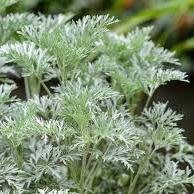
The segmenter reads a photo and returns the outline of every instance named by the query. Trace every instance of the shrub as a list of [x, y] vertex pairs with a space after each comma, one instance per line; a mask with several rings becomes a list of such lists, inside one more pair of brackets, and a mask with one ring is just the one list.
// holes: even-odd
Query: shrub
[[[194, 166], [193, 147], [187, 144], [181, 130], [176, 123], [182, 119], [182, 115], [178, 114], [167, 107], [167, 103], [155, 103], [149, 106], [152, 95], [158, 87], [172, 80], [187, 81], [185, 73], [169, 68], [169, 64], [179, 65], [179, 61], [175, 58], [173, 53], [156, 46], [150, 39], [151, 27], [137, 29], [125, 35], [118, 35], [108, 31], [107, 26], [117, 21], [109, 16], [87, 16], [75, 22], [71, 20], [72, 15], [62, 15], [50, 16], [27, 14], [11, 14], [0, 18], [1, 42], [0, 53], [1, 58], [0, 113], [0, 188], [3, 193], [48, 193], [52, 194], [57, 193], [122, 193], [135, 194], [180, 193], [187, 192], [194, 183], [194, 177], [192, 173]], [[16, 84], [8, 78], [7, 74], [17, 75], [24, 80], [26, 100], [24, 101], [12, 95], [12, 91], [16, 89]], [[146, 94], [148, 98], [144, 108], [137, 115], [136, 111], [140, 104], [142, 94]], [[55, 80], [56, 85], [49, 86], [48, 81]]]

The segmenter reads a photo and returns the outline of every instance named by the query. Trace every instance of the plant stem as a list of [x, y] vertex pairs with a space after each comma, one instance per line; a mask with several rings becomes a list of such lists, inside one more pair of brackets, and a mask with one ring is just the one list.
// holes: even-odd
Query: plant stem
[[84, 146], [87, 148], [84, 149], [82, 163], [81, 172], [80, 183], [81, 189], [81, 193], [84, 193], [84, 188], [85, 190], [84, 185], [84, 180], [86, 168], [87, 163], [86, 160], [87, 162], [87, 157], [89, 149], [89, 145]]
[[95, 162], [92, 167], [89, 173], [88, 174], [88, 175], [85, 182], [85, 186], [88, 184], [91, 179], [91, 176], [94, 172], [96, 168], [97, 164], [96, 162]]
[[[130, 184], [128, 191], [128, 194], [133, 194], [134, 189], [136, 185], [136, 183], [145, 165], [145, 161], [143, 159], [140, 164], [137, 172], [133, 180]], [[143, 164], [142, 162], [143, 160]]]
[[[93, 160], [92, 155], [93, 154], [90, 154], [86, 167], [86, 168], [88, 171], [91, 163], [92, 163], [92, 158]], [[99, 139], [98, 140], [93, 148], [92, 147], [91, 153], [95, 152], [95, 148], [96, 149], [98, 144], [101, 140], [101, 138]]]
[[96, 175], [97, 170], [98, 172], [99, 167], [98, 163], [95, 163], [92, 168], [89, 174], [88, 175], [87, 179], [86, 180], [86, 185], [85, 186], [87, 189], [86, 193], [85, 191], [84, 194], [87, 194], [87, 190], [88, 192], [92, 187], [94, 179]]
[[23, 158], [24, 156], [23, 151], [23, 147], [24, 146], [20, 145], [15, 148], [16, 156], [16, 161], [18, 168], [20, 168], [21, 170], [23, 163]]
[[25, 90], [27, 101], [30, 97], [30, 93], [29, 88], [28, 81], [27, 77], [24, 77], [24, 80]]
[[43, 81], [41, 80], [43, 79], [39, 78], [38, 77], [39, 81], [49, 96], [51, 96], [52, 95], [50, 91]]
[[29, 85], [28, 84], [30, 92], [30, 97], [33, 97], [35, 95], [39, 95], [40, 91], [40, 84], [39, 79], [36, 79], [38, 78], [34, 75], [32, 75], [28, 77], [28, 81]]
[[148, 108], [150, 102], [152, 97], [152, 95], [149, 95], [146, 102], [145, 107], [145, 109]]
[[138, 171], [137, 172], [134, 178], [130, 183], [128, 191], [128, 194], [133, 194], [137, 181], [143, 170], [146, 166], [153, 154], [156, 150], [157, 149], [151, 150], [152, 146], [151, 144], [149, 150], [149, 152], [144, 156], [146, 157], [143, 157], [139, 165]]

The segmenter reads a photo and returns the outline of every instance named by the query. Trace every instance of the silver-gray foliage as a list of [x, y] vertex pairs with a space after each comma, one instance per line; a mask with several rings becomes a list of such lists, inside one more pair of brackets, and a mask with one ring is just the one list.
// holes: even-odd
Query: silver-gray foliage
[[[151, 28], [136, 29], [125, 36], [108, 32], [107, 26], [115, 22], [115, 19], [108, 16], [87, 16], [77, 21], [70, 21], [72, 15], [47, 16], [28, 14], [12, 14], [0, 18], [1, 43], [0, 52], [1, 62], [0, 71], [1, 80], [0, 91], [0, 187], [1, 193], [58, 194], [120, 193], [137, 194], [180, 193], [187, 192], [194, 184], [194, 176], [192, 172], [194, 166], [193, 147], [187, 144], [182, 129], [178, 127], [177, 122], [182, 119], [182, 116], [168, 108], [167, 104], [159, 103], [150, 104], [150, 98], [158, 87], [172, 80], [187, 81], [186, 74], [175, 69], [169, 68], [169, 64], [179, 65], [180, 64], [173, 53], [156, 46], [150, 39]], [[14, 83], [7, 80], [6, 76], [9, 71], [24, 80], [25, 86], [26, 101], [17, 98], [11, 93], [17, 88]], [[143, 94], [149, 97], [144, 109], [137, 114], [137, 110]], [[52, 79], [59, 84], [51, 87], [46, 82]]]

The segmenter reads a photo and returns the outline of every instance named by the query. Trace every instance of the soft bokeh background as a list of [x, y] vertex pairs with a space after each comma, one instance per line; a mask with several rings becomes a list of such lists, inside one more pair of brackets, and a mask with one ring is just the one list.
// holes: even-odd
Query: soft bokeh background
[[182, 63], [181, 69], [188, 72], [190, 83], [172, 82], [165, 86], [159, 88], [152, 99], [155, 101], [162, 101], [164, 102], [169, 101], [169, 106], [181, 113], [185, 115], [184, 120], [180, 122], [180, 126], [184, 128], [187, 131], [185, 133], [190, 143], [194, 144], [194, 0], [21, 0], [20, 3], [9, 8], [8, 12], [14, 11], [21, 12], [27, 11], [31, 12], [48, 14], [52, 13], [52, 14], [72, 12], [75, 13], [75, 19], [88, 14], [108, 14], [116, 16], [120, 21], [119, 23], [111, 27], [114, 32], [121, 33], [126, 33], [138, 26], [154, 25], [154, 29], [152, 35], [153, 40], [159, 44], [171, 50], [176, 52]]

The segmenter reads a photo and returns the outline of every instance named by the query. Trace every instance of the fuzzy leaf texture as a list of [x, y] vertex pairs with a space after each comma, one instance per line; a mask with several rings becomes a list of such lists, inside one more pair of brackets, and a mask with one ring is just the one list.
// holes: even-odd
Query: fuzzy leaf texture
[[[151, 27], [136, 29], [126, 35], [119, 35], [109, 31], [108, 26], [118, 21], [108, 15], [102, 16], [86, 16], [76, 21], [72, 20], [73, 14], [49, 16], [24, 13], [22, 14], [12, 14], [0, 17], [0, 74], [2, 82], [0, 88], [0, 193], [43, 194], [97, 194], [116, 193], [138, 194], [188, 193], [193, 186], [194, 180], [193, 172], [194, 166], [194, 148], [186, 142], [183, 131], [176, 123], [184, 117], [170, 109], [167, 103], [156, 103], [150, 104], [150, 98], [159, 87], [173, 80], [187, 81], [187, 75], [175, 68], [180, 63], [173, 53], [155, 45], [150, 39]], [[18, 76], [24, 83], [25, 88], [18, 88], [23, 90], [25, 100], [20, 99], [17, 95], [17, 87], [13, 80], [8, 79], [8, 72]], [[140, 107], [143, 95], [147, 95], [148, 100], [142, 111]], [[5, 4], [1, 1], [5, 7], [16, 1], [9, 1]]]

